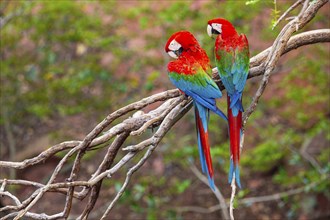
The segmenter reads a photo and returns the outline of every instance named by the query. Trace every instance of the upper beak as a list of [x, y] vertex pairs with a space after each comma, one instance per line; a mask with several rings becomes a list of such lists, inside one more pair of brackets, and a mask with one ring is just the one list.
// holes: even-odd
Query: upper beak
[[212, 37], [212, 29], [213, 29], [211, 25], [209, 23], [207, 26], [207, 32], [210, 37]]

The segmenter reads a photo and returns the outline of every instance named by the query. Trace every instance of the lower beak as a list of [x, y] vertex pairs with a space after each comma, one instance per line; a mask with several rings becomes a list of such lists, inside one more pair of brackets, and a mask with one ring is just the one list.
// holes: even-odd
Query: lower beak
[[169, 51], [168, 53], [170, 57], [177, 59], [178, 57], [176, 53], [172, 51]]
[[182, 54], [183, 50], [183, 48], [181, 47], [177, 50], [173, 52], [176, 54], [177, 58], [178, 57]]

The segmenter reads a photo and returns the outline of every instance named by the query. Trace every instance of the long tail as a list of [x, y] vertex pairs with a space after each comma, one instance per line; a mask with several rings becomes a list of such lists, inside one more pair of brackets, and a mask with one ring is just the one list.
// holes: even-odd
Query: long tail
[[206, 173], [208, 178], [209, 184], [212, 189], [215, 190], [213, 174], [212, 160], [211, 157], [208, 133], [208, 132], [209, 110], [196, 102], [194, 102], [195, 112], [196, 125], [198, 144], [199, 153], [200, 157], [200, 161], [203, 173]]
[[235, 177], [237, 185], [241, 188], [240, 177], [239, 167], [240, 153], [240, 142], [241, 138], [242, 120], [242, 114], [243, 110], [242, 105], [241, 98], [238, 100], [234, 100], [237, 102], [233, 105], [231, 105], [231, 100], [229, 96], [227, 96], [228, 108], [228, 120], [229, 126], [230, 148], [230, 169], [228, 178], [228, 182], [231, 183], [232, 181], [233, 176], [235, 173]]

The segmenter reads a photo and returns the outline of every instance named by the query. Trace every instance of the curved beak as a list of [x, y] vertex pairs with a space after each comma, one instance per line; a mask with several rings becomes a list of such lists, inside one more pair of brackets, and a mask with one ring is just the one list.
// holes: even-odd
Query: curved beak
[[182, 54], [183, 50], [183, 49], [181, 46], [179, 49], [172, 51], [174, 50], [171, 50], [168, 52], [169, 56], [170, 56], [176, 59]]
[[178, 57], [175, 52], [171, 51], [169, 51], [167, 52], [170, 57], [177, 59]]
[[207, 26], [207, 32], [210, 37], [212, 37], [212, 29], [213, 29], [211, 25], [209, 23]]

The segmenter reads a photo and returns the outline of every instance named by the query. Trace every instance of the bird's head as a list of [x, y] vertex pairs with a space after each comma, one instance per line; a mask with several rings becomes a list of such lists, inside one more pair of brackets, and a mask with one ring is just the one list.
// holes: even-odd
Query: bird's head
[[237, 33], [234, 27], [230, 22], [225, 19], [221, 18], [217, 18], [208, 21], [207, 30], [208, 35], [211, 37], [220, 35], [224, 38], [228, 36], [231, 36], [237, 34]]
[[188, 50], [194, 51], [199, 47], [199, 43], [191, 33], [187, 31], [181, 31], [174, 33], [168, 40], [165, 46], [165, 50], [170, 56], [174, 58], [178, 58], [183, 52], [190, 51]]

